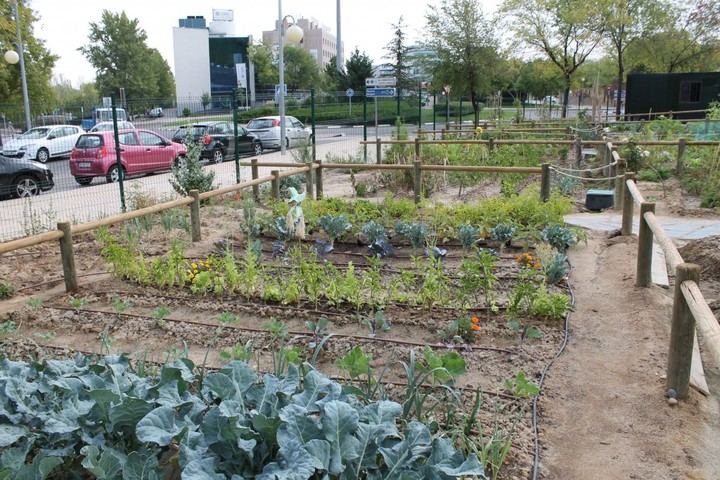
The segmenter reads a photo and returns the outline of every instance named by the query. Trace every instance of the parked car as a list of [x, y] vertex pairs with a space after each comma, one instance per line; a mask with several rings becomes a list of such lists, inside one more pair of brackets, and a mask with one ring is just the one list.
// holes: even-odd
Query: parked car
[[52, 189], [54, 185], [52, 173], [48, 166], [36, 162], [28, 159], [0, 156], [0, 197], [6, 197], [8, 196], [21, 198], [39, 195], [41, 191], [46, 191]]
[[54, 158], [58, 158], [69, 155], [78, 138], [83, 132], [79, 126], [65, 125], [38, 127], [32, 128], [19, 136], [4, 143], [2, 151], [2, 155], [10, 157], [34, 159], [42, 163]]
[[164, 115], [163, 110], [161, 107], [156, 107], [150, 110], [149, 110], [147, 116], [152, 117], [158, 118], [163, 116]]
[[[112, 121], [108, 122], [102, 122], [98, 123], [89, 130], [90, 133], [105, 131], [113, 131], [113, 122]], [[117, 121], [118, 130], [132, 129], [136, 129], [135, 128], [134, 124], [128, 121]]]
[[[220, 164], [228, 155], [232, 155], [235, 149], [234, 130], [231, 122], [210, 122], [200, 124], [184, 125], [178, 128], [171, 139], [175, 142], [185, 142], [189, 139], [194, 142], [198, 142], [202, 144], [201, 158]], [[263, 146], [260, 140], [246, 129], [238, 125], [238, 133], [239, 153], [262, 154]]]
[[[279, 116], [258, 117], [247, 123], [247, 129], [258, 136], [264, 148], [281, 148], [280, 139], [281, 135], [280, 120]], [[312, 141], [312, 133], [310, 128], [306, 128], [301, 122], [294, 117], [290, 116], [285, 116], [285, 123], [286, 134], [285, 143], [287, 148], [299, 145], [306, 145]]]
[[[118, 135], [120, 144], [121, 160], [124, 175], [130, 175], [168, 170], [173, 166], [184, 161], [187, 151], [184, 145], [173, 142], [151, 131], [139, 129], [121, 130]], [[87, 185], [91, 183], [94, 177], [105, 177], [108, 183], [118, 181], [120, 174], [116, 159], [116, 151], [114, 139], [114, 132], [110, 131], [82, 134], [72, 151], [70, 162], [70, 170], [76, 181], [81, 185]]]

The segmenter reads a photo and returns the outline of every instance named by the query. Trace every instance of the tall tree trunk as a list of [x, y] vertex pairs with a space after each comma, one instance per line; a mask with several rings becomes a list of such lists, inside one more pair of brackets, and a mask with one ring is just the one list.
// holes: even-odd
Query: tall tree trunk
[[480, 116], [479, 103], [480, 103], [477, 94], [473, 91], [471, 89], [471, 102], [473, 107], [474, 119], [474, 126], [477, 130], [477, 128], [479, 124], [479, 114]]
[[623, 54], [621, 46], [618, 46], [617, 50], [618, 66], [618, 82], [616, 100], [616, 106], [615, 110], [616, 116], [616, 120], [620, 121], [620, 115], [621, 111], [622, 101], [621, 93], [623, 88], [624, 80], [624, 61]]
[[563, 101], [562, 118], [567, 118], [567, 111], [569, 99], [570, 87], [571, 82], [571, 78], [570, 74], [565, 74], [565, 87], [563, 95]]

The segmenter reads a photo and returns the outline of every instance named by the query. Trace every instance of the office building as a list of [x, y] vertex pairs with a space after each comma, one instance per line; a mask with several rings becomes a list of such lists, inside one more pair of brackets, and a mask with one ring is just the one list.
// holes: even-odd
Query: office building
[[[317, 62], [320, 68], [324, 68], [330, 61], [332, 57], [336, 55], [337, 49], [336, 37], [330, 31], [329, 27], [322, 25], [315, 19], [301, 18], [297, 20], [297, 24], [303, 31], [303, 39], [300, 46], [307, 51]], [[278, 33], [277, 29], [278, 23], [276, 20], [274, 30], [263, 31], [263, 42], [274, 47], [276, 50], [278, 43]]]

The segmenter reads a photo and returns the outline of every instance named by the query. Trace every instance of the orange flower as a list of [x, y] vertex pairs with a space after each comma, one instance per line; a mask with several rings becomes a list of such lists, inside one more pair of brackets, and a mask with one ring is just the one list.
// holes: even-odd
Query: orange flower
[[476, 324], [473, 324], [471, 327], [473, 331], [479, 331], [481, 329], [480, 325]]
[[480, 320], [477, 316], [473, 316], [471, 319], [472, 324], [479, 324]]

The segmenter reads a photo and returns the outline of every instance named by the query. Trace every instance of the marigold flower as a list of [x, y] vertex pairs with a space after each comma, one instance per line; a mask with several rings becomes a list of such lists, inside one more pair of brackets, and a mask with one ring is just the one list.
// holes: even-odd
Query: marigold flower
[[480, 325], [476, 324], [473, 324], [471, 328], [472, 328], [473, 331], [479, 331], [481, 329]]
[[471, 322], [474, 324], [478, 324], [480, 321], [479, 317], [475, 316], [474, 315], [471, 319]]
[[197, 269], [197, 265], [194, 261], [191, 265], [193, 269]]

